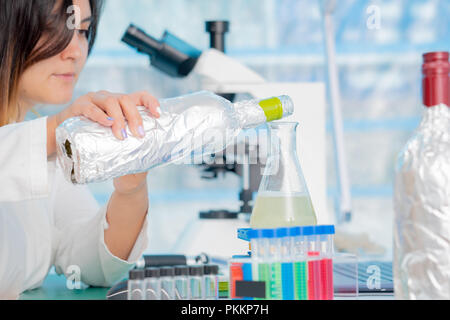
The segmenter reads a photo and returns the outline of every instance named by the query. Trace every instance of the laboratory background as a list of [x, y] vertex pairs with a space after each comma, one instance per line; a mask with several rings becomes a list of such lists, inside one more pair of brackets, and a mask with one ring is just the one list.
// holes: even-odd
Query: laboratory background
[[[423, 111], [421, 89], [423, 53], [435, 51], [448, 51], [450, 47], [450, 1], [444, 0], [339, 0], [333, 14], [335, 46], [338, 75], [345, 159], [348, 176], [351, 211], [344, 219], [339, 211], [342, 191], [336, 157], [335, 134], [329, 94], [318, 97], [324, 104], [326, 204], [316, 213], [323, 223], [336, 224], [336, 236], [341, 232], [341, 247], [352, 253], [383, 261], [392, 261], [394, 212], [393, 205], [393, 188], [395, 168], [399, 153], [421, 121]], [[173, 77], [151, 66], [148, 55], [141, 54], [120, 40], [131, 23], [157, 39], [167, 30], [202, 52], [210, 47], [209, 35], [205, 28], [205, 21], [229, 21], [229, 29], [225, 36], [225, 53], [272, 83], [322, 83], [325, 89], [328, 81], [323, 17], [318, 1], [304, 0], [130, 0], [107, 0], [100, 24], [97, 42], [86, 67], [77, 85], [75, 97], [97, 90], [120, 92], [148, 91], [158, 98], [174, 97], [201, 89], [185, 78]], [[240, 176], [232, 173], [220, 174], [214, 179], [205, 179], [203, 170], [200, 166], [176, 164], [153, 169], [148, 175], [150, 206], [149, 241], [146, 254], [169, 253], [184, 253], [195, 237], [213, 237], [213, 233], [205, 233], [199, 223], [199, 212], [211, 210], [240, 210], [239, 195], [242, 183]], [[99, 204], [105, 204], [113, 190], [112, 182], [89, 184]], [[42, 106], [37, 110], [44, 115], [56, 112], [55, 107]], [[210, 239], [218, 247], [223, 244], [219, 239]], [[296, 105], [295, 108], [308, 108], [308, 105]], [[300, 144], [298, 152], [303, 153]]]

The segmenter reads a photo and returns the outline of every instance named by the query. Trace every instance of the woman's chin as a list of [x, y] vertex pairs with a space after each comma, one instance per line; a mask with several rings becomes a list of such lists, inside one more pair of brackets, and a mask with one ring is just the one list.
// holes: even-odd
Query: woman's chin
[[51, 96], [53, 97], [48, 97], [46, 104], [57, 105], [66, 104], [70, 102], [72, 98], [73, 94], [73, 92], [69, 92], [71, 93], [67, 93], [55, 95]]

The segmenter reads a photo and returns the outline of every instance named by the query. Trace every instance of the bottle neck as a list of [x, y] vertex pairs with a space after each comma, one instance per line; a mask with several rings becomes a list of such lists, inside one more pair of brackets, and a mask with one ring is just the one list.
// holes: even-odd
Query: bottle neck
[[420, 131], [422, 132], [447, 133], [450, 126], [450, 109], [448, 105], [442, 104], [437, 105], [432, 107], [427, 107], [424, 112], [422, 120], [420, 126]]
[[434, 52], [432, 53], [428, 53], [424, 55], [424, 61], [422, 69], [423, 75], [422, 87], [423, 93], [423, 104], [427, 107], [431, 107], [443, 104], [450, 108], [450, 74], [449, 52]]
[[281, 119], [292, 115], [294, 110], [293, 103], [290, 97], [286, 96], [280, 96], [262, 100], [249, 100], [235, 103], [234, 106], [241, 128], [246, 129], [259, 126], [263, 123]]
[[264, 112], [259, 105], [257, 100], [246, 100], [244, 101], [238, 102], [234, 104], [234, 108], [236, 113], [237, 118], [239, 127], [243, 129], [247, 129], [256, 127], [266, 122], [266, 118]]

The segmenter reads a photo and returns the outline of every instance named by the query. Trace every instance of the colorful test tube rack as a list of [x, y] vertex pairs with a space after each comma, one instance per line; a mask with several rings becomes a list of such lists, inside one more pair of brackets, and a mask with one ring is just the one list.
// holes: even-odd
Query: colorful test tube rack
[[236, 285], [246, 281], [250, 283], [264, 283], [264, 293], [258, 293], [259, 299], [263, 296], [267, 299], [280, 300], [332, 300], [334, 296], [333, 275], [333, 245], [334, 226], [305, 226], [271, 229], [238, 229], [239, 238], [250, 242], [251, 256], [230, 261], [230, 299], [251, 299], [251, 296], [243, 297], [236, 294]]

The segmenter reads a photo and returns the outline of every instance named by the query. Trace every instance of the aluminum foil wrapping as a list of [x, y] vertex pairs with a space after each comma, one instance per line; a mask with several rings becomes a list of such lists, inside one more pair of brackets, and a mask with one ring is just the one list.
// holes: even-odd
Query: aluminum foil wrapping
[[396, 299], [450, 299], [450, 108], [443, 104], [426, 109], [423, 120], [414, 135], [409, 141], [400, 156], [396, 171], [394, 203], [395, 214], [394, 241], [394, 282]]
[[155, 167], [175, 163], [196, 163], [205, 156], [224, 150], [234, 139], [241, 130], [250, 126], [255, 126], [266, 121], [263, 110], [255, 105], [244, 107], [236, 106], [236, 110], [230, 102], [209, 92], [204, 91], [171, 99], [160, 100], [161, 117], [157, 119], [153, 118], [142, 106], [138, 108], [143, 120], [143, 126], [146, 134], [143, 139], [133, 137], [127, 126], [128, 139], [121, 141], [114, 137], [111, 129], [91, 121], [83, 117], [72, 118], [65, 121], [56, 131], [58, 161], [67, 179], [75, 184], [82, 184], [105, 181], [120, 176], [144, 172]]

